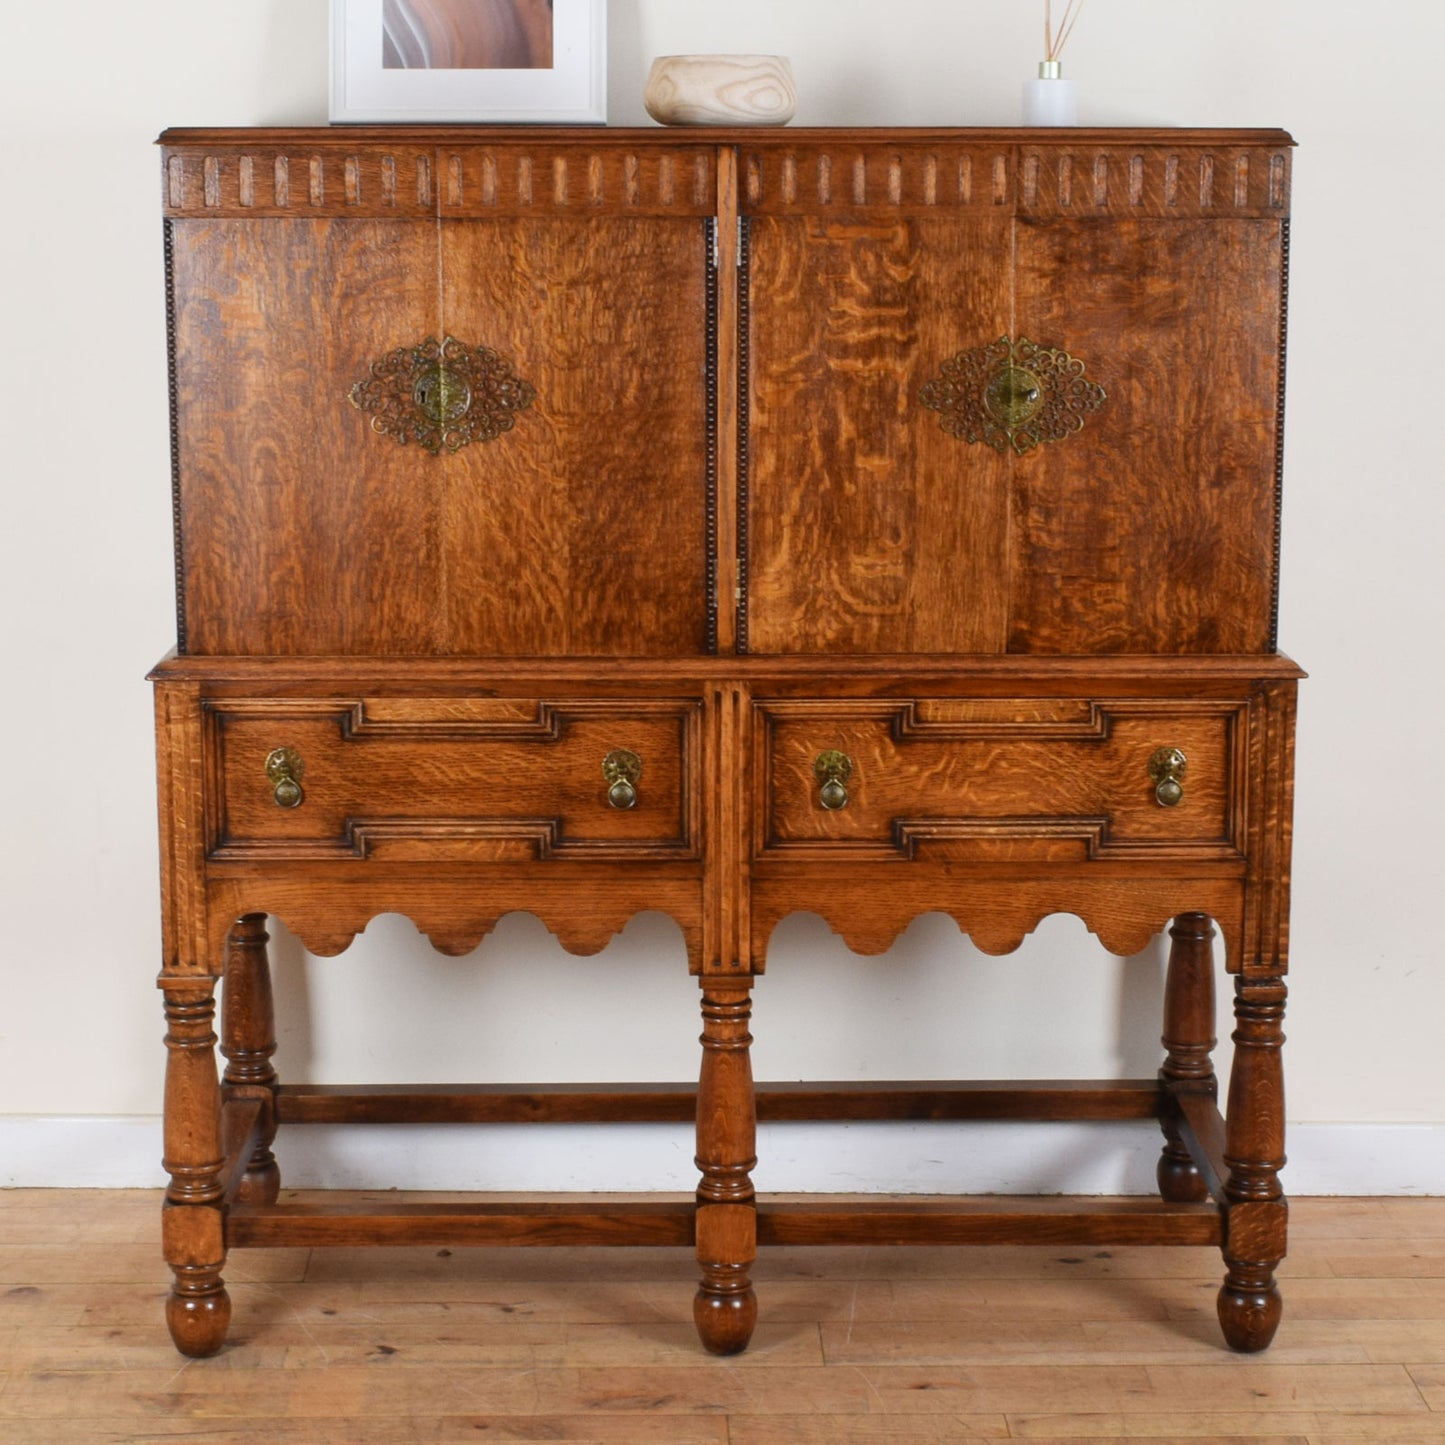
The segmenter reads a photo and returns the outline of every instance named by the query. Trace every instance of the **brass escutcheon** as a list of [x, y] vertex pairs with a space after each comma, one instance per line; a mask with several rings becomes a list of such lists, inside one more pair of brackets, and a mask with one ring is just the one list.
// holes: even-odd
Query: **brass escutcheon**
[[845, 808], [849, 801], [847, 784], [854, 770], [854, 764], [847, 754], [837, 750], [825, 750], [818, 755], [814, 764], [814, 773], [819, 785], [819, 802], [824, 809], [832, 811]]
[[431, 454], [454, 453], [468, 445], [497, 439], [514, 426], [517, 416], [535, 401], [535, 389], [513, 371], [510, 361], [488, 347], [468, 345], [447, 334], [440, 342], [432, 335], [416, 346], [395, 348], [371, 363], [368, 376], [352, 385], [347, 398], [352, 406], [369, 416], [371, 429], [402, 444], [416, 443]]
[[1163, 807], [1176, 807], [1182, 802], [1184, 795], [1183, 779], [1187, 769], [1187, 757], [1180, 749], [1173, 747], [1162, 747], [1155, 751], [1149, 760], [1148, 769], [1150, 778], [1155, 784], [1155, 795], [1157, 803]]
[[272, 751], [266, 758], [265, 771], [273, 786], [273, 799], [278, 808], [297, 808], [304, 800], [304, 793], [300, 781], [305, 771], [304, 761], [299, 752], [290, 747], [281, 747]]
[[643, 767], [641, 758], [634, 752], [624, 749], [617, 749], [610, 752], [602, 762], [603, 775], [608, 784], [607, 800], [611, 807], [624, 810], [633, 808], [638, 800], [637, 783]]
[[988, 344], [962, 351], [943, 362], [938, 373], [920, 387], [919, 398], [923, 406], [939, 413], [942, 429], [965, 442], [982, 442], [999, 451], [1022, 455], [1038, 446], [1059, 442], [1081, 430], [1087, 419], [1108, 399], [1103, 387], [1085, 376], [1085, 363], [1060, 348], [1037, 344], [1026, 337], [1013, 338], [1007, 334]]

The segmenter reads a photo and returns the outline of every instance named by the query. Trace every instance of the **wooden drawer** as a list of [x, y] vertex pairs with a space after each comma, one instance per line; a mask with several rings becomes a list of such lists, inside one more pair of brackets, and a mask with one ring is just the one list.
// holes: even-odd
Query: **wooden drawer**
[[[1232, 700], [923, 699], [763, 700], [758, 702], [755, 855], [997, 862], [1063, 862], [1116, 858], [1241, 859], [1246, 704]], [[1169, 807], [1160, 801], [1150, 761], [1162, 749], [1177, 749], [1186, 759], [1181, 800]], [[819, 755], [844, 754], [846, 803], [834, 809], [823, 805]]]
[[[386, 697], [362, 699], [227, 699], [206, 709], [208, 852], [213, 859], [325, 857], [410, 861], [529, 862], [553, 857], [596, 860], [697, 857], [697, 741], [700, 705], [691, 699], [644, 701]], [[604, 762], [620, 750], [640, 760], [633, 807], [614, 806]], [[300, 802], [269, 765], [282, 748], [299, 758]]]

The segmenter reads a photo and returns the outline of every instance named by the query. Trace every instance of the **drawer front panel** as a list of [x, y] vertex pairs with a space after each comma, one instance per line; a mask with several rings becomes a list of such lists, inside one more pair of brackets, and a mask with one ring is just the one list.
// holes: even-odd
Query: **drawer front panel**
[[[540, 858], [623, 859], [696, 857], [698, 798], [696, 766], [700, 705], [691, 699], [636, 702], [532, 699], [376, 699], [228, 700], [208, 710], [208, 839], [211, 858], [337, 857], [403, 861], [529, 862]], [[631, 807], [627, 787], [613, 791], [620, 778], [636, 791]], [[628, 781], [629, 753], [641, 769]]]
[[[1132, 858], [1239, 861], [1245, 729], [1243, 702], [1063, 699], [890, 699], [841, 702], [759, 701], [755, 855], [933, 859], [942, 861], [1061, 862]], [[1168, 748], [1183, 754], [1182, 797], [1172, 806], [1160, 800], [1167, 772], [1151, 761]], [[825, 754], [841, 754], [846, 761], [833, 770], [832, 808], [824, 806]]]

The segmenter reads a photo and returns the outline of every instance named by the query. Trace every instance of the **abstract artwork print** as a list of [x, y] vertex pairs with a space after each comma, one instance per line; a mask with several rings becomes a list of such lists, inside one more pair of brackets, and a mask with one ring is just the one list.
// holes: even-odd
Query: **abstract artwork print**
[[382, 0], [383, 68], [387, 70], [551, 69], [553, 65], [553, 0]]

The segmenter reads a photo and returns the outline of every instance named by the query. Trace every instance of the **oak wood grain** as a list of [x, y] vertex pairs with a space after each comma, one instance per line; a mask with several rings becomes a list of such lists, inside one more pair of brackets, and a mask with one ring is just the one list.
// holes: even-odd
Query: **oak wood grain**
[[676, 655], [705, 651], [708, 605], [706, 554], [705, 299], [706, 231], [697, 219], [503, 218], [444, 225], [442, 233], [443, 328], [505, 352], [537, 392], [537, 399], [512, 434], [445, 459], [442, 561], [447, 581], [447, 651], [486, 655]]
[[[1230, 745], [1240, 708], [1097, 706], [1077, 737], [1040, 737], [1032, 721], [908, 726], [919, 705], [907, 710], [873, 704], [770, 702], [757, 703], [764, 724], [757, 810], [759, 851], [832, 853], [840, 858], [869, 847], [880, 856], [1030, 857], [1188, 856], [1239, 859], [1242, 803]], [[845, 808], [821, 808], [814, 760], [825, 749], [841, 750], [853, 761]], [[1161, 807], [1148, 766], [1154, 752], [1175, 746], [1189, 759], [1182, 803]]]
[[258, 222], [191, 220], [173, 222], [182, 564], [188, 649], [197, 653], [429, 653], [442, 642], [441, 473], [417, 464], [417, 450], [377, 436], [347, 400], [348, 392], [393, 347], [416, 345], [439, 327], [434, 223], [345, 220]]
[[754, 219], [750, 228], [751, 334], [748, 594], [749, 650], [760, 653], [987, 652], [1003, 650], [1008, 616], [1008, 461], [987, 447], [961, 448], [916, 401], [924, 367], [1011, 330], [1010, 234], [1006, 220], [956, 215], [821, 222], [812, 217]]
[[[1018, 224], [1016, 333], [1069, 350], [1108, 391], [1108, 400], [1079, 435], [1025, 457], [1013, 469], [1010, 650], [1069, 653], [1118, 652], [1154, 653], [1264, 651], [1269, 645], [1274, 589], [1272, 542], [1276, 502], [1271, 482], [1277, 437], [1281, 238], [1275, 223], [1119, 221], [1106, 225]], [[1207, 285], [1180, 285], [1188, 277], [1209, 278]]]
[[[514, 706], [511, 719], [470, 721], [444, 702], [415, 701], [403, 711], [328, 701], [318, 707], [266, 700], [216, 707], [208, 714], [219, 771], [212, 821], [211, 857], [228, 859], [338, 856], [407, 860], [479, 859], [497, 862], [572, 854], [591, 857], [697, 856], [697, 807], [694, 785], [699, 710], [691, 701], [623, 704], [559, 700]], [[294, 807], [278, 806], [265, 761], [276, 748], [290, 747], [305, 761], [302, 802]], [[604, 761], [621, 749], [641, 760], [633, 807], [612, 806]]]

